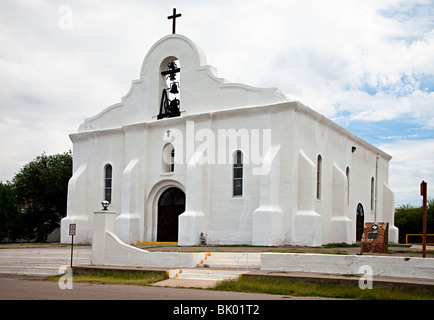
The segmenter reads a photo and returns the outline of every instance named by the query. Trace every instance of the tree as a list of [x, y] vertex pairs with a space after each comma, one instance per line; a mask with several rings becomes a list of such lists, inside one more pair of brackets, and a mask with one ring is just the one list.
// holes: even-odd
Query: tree
[[18, 207], [18, 203], [15, 191], [14, 185], [9, 182], [4, 183], [0, 181], [0, 240], [6, 239], [10, 242], [14, 242], [19, 239], [23, 237], [22, 226], [22, 215]]
[[[406, 239], [406, 234], [422, 234], [423, 230], [423, 211], [422, 207], [416, 207], [408, 205], [401, 205], [395, 209], [395, 225], [399, 230], [399, 242], [405, 243]], [[427, 205], [427, 233], [434, 233], [434, 199], [429, 199]]]
[[34, 239], [37, 241], [45, 241], [48, 234], [59, 226], [60, 219], [66, 216], [68, 182], [72, 175], [72, 156], [71, 151], [60, 154], [48, 156], [44, 153], [23, 167], [15, 176], [11, 182], [14, 186], [17, 203], [22, 213], [22, 225], [25, 238], [29, 240]]

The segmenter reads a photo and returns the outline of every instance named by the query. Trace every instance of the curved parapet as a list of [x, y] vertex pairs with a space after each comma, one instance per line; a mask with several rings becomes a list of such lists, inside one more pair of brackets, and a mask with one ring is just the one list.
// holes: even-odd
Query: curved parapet
[[288, 101], [288, 97], [275, 88], [259, 88], [237, 83], [232, 83], [218, 76], [215, 68], [206, 64], [206, 58], [202, 50], [192, 41], [183, 35], [176, 34], [164, 37], [155, 43], [148, 52], [141, 66], [140, 79], [133, 82], [128, 93], [117, 103], [105, 109], [93, 117], [86, 119], [79, 128], [79, 132], [113, 128], [118, 128], [124, 125], [156, 120], [159, 112], [161, 93], [165, 88], [165, 77], [161, 73], [167, 70], [167, 63], [173, 61], [179, 61], [181, 84], [180, 103], [181, 115], [187, 115], [245, 107], [276, 104]]

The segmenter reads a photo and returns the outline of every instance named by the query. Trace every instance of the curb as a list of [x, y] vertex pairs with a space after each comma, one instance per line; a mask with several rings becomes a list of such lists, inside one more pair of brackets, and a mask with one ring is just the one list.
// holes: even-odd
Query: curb
[[[342, 275], [306, 273], [282, 273], [275, 271], [259, 270], [261, 271], [255, 271], [243, 274], [243, 278], [254, 277], [260, 278], [261, 277], [280, 279], [283, 281], [299, 281], [313, 283], [320, 283], [347, 286], [359, 287], [359, 280], [362, 275], [350, 275], [346, 276]], [[379, 277], [373, 276], [372, 279], [374, 288], [381, 288], [392, 289], [396, 288], [413, 290], [422, 289], [427, 289], [432, 292], [434, 292], [434, 281], [408, 278], [399, 278]]]

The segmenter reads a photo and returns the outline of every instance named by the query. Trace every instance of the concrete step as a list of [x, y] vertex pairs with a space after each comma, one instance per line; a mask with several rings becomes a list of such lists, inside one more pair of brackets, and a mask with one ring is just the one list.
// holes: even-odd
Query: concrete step
[[224, 270], [213, 269], [203, 268], [198, 269], [178, 269], [177, 272], [173, 272], [168, 276], [171, 278], [180, 279], [203, 280], [222, 280], [220, 281], [226, 280], [239, 279], [241, 275], [248, 271]]
[[0, 267], [0, 274], [11, 274], [18, 275], [39, 276], [51, 276], [64, 274], [66, 272], [59, 272], [59, 269], [49, 269], [37, 268], [39, 269], [32, 268], [28, 268], [24, 267], [14, 268]]
[[[36, 259], [34, 260], [43, 259], [64, 259], [69, 258], [70, 260], [71, 256], [70, 253], [66, 253], [62, 255], [10, 255], [1, 255], [0, 253], [0, 259]], [[74, 253], [73, 255], [73, 259], [91, 259], [91, 254], [87, 255]]]
[[[21, 260], [5, 261], [0, 260], [0, 267], [5, 266], [21, 266], [19, 265], [28, 266], [42, 266], [49, 265], [47, 266], [54, 265], [54, 266], [61, 265], [70, 265], [71, 262], [70, 259], [61, 259], [56, 261], [54, 260], [44, 260], [42, 259], [38, 261], [24, 261], [22, 258]], [[89, 265], [91, 260], [87, 259], [75, 259], [77, 260], [73, 260], [73, 264], [76, 265]]]
[[213, 258], [220, 259], [235, 259], [242, 258], [246, 257], [258, 260], [260, 260], [262, 253], [254, 252], [209, 252], [208, 256]]
[[246, 253], [216, 252], [211, 252], [206, 255], [205, 260], [201, 261], [198, 267], [207, 268], [219, 268], [244, 269], [259, 269], [261, 265], [261, 253]]
[[[32, 252], [26, 251], [28, 252], [18, 252], [14, 250], [14, 252], [2, 252], [5, 251], [10, 251], [5, 249], [6, 250], [0, 250], [0, 260], [11, 259], [44, 259], [48, 260], [53, 259], [70, 259], [71, 255], [71, 251], [58, 252], [54, 253], [50, 252]], [[73, 255], [73, 259], [91, 259], [91, 251], [87, 252], [79, 251], [74, 250]]]
[[230, 260], [206, 260], [202, 262], [204, 263], [199, 264], [198, 267], [203, 268], [219, 268], [238, 269], [242, 270], [247, 268], [248, 269], [259, 269], [260, 267], [260, 261], [240, 261], [238, 264], [238, 261]]
[[[0, 274], [7, 274], [30, 275], [46, 276], [51, 275], [58, 275], [63, 273], [64, 267], [70, 265], [71, 260], [71, 252], [70, 248], [51, 248], [47, 249], [35, 248], [27, 249], [6, 249], [0, 250]], [[78, 248], [73, 250], [73, 265], [89, 265], [91, 262], [91, 250], [90, 246], [85, 248]]]

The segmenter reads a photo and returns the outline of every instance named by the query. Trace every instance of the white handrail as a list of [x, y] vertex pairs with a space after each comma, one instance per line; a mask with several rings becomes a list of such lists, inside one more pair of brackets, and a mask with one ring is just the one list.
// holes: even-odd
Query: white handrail
[[245, 268], [247, 272], [248, 258], [248, 252], [246, 252], [242, 254], [238, 259], [238, 264], [237, 269], [239, 272], [239, 266], [240, 260], [245, 254], [246, 256], [246, 266]]
[[[175, 268], [174, 259], [176, 256], [176, 255], [178, 252], [181, 253], [181, 248], [179, 248], [174, 254], [172, 257], [172, 261], [171, 265], [174, 269]], [[181, 257], [180, 255], [179, 264], [179, 269], [182, 269]]]

